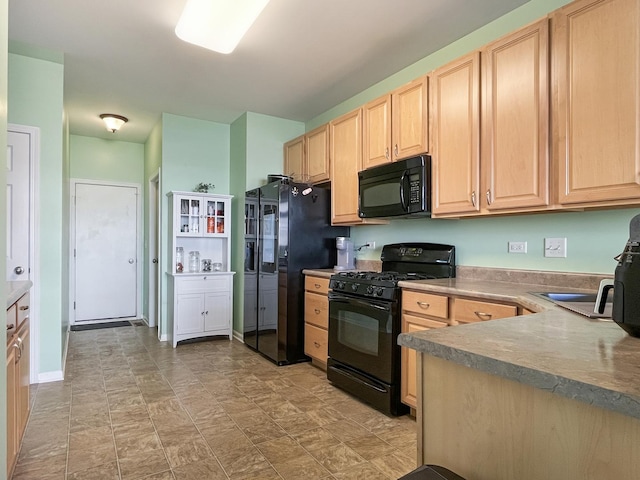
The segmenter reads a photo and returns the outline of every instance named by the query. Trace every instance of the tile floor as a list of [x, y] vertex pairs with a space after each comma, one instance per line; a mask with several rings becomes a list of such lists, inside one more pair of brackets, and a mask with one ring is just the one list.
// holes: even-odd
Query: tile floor
[[239, 342], [222, 339], [179, 346], [177, 350], [157, 341], [155, 330], [143, 326], [71, 332], [65, 381], [33, 386], [32, 410], [13, 479], [63, 480], [142, 479], [152, 480], [295, 479], [395, 479], [416, 468], [416, 424], [411, 417], [390, 418], [370, 408], [330, 385], [322, 371], [308, 363], [282, 367], [277, 367]]

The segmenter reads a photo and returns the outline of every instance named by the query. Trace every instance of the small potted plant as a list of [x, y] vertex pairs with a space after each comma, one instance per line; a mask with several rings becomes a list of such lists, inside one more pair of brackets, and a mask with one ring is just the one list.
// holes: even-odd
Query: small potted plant
[[201, 183], [197, 184], [194, 190], [195, 192], [202, 193], [208, 193], [210, 188], [211, 189], [215, 189], [215, 185], [211, 183]]

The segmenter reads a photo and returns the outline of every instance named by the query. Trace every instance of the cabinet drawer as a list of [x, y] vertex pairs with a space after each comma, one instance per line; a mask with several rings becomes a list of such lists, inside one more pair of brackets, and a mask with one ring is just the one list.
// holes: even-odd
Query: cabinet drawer
[[408, 290], [402, 290], [402, 309], [405, 311], [438, 318], [447, 319], [449, 315], [449, 307], [448, 309], [449, 300], [448, 296], [430, 294]]
[[455, 320], [461, 323], [466, 323], [484, 321], [495, 319], [511, 317], [517, 316], [517, 307], [514, 306], [481, 301], [462, 299], [456, 298], [454, 304], [454, 313]]
[[328, 298], [327, 296], [315, 294], [310, 292], [305, 292], [305, 322], [324, 329], [328, 329]]
[[409, 314], [402, 314], [402, 333], [411, 333], [414, 331], [418, 331], [426, 329], [439, 328], [446, 327], [450, 325], [447, 321], [443, 321], [414, 316]]
[[328, 332], [324, 330], [309, 324], [305, 324], [305, 354], [306, 354], [324, 363], [327, 363], [328, 351]]
[[6, 325], [7, 343], [13, 334], [16, 330], [17, 324], [17, 308], [16, 304], [12, 304], [10, 308], [7, 309]]
[[181, 294], [186, 293], [202, 293], [216, 291], [225, 291], [229, 290], [229, 281], [230, 277], [226, 275], [220, 276], [210, 275], [212, 276], [195, 276], [176, 278], [177, 289], [177, 293]]
[[18, 324], [16, 325], [20, 325], [29, 317], [30, 311], [30, 295], [28, 291], [18, 300], [17, 305], [17, 320]]
[[305, 276], [305, 290], [327, 295], [329, 288], [329, 278], [324, 278], [312, 276]]

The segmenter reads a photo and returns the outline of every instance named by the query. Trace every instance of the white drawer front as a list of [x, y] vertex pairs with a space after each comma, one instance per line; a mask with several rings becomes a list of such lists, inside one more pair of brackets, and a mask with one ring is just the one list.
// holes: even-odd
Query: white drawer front
[[226, 276], [207, 275], [209, 276], [194, 276], [178, 278], [176, 280], [178, 294], [187, 293], [201, 293], [217, 291], [228, 291], [230, 287], [230, 277], [225, 275]]

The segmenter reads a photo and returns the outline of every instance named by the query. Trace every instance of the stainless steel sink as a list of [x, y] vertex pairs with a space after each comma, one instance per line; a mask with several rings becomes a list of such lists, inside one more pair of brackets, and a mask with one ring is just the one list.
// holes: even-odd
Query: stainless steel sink
[[607, 302], [603, 313], [595, 312], [597, 293], [567, 292], [531, 292], [532, 294], [550, 301], [557, 305], [590, 318], [611, 318], [612, 312], [612, 301], [610, 296]]

